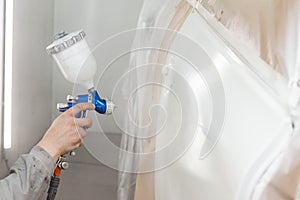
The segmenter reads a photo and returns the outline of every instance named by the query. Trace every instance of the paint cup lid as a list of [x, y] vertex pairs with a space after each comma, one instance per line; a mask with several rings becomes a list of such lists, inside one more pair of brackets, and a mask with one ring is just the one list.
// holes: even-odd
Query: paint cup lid
[[57, 34], [56, 35], [54, 39], [55, 39], [53, 43], [49, 45], [46, 49], [49, 54], [54, 55], [52, 54], [57, 54], [61, 52], [74, 45], [85, 38], [86, 35], [84, 31], [82, 30], [80, 30], [69, 34], [65, 32], [64, 31]]

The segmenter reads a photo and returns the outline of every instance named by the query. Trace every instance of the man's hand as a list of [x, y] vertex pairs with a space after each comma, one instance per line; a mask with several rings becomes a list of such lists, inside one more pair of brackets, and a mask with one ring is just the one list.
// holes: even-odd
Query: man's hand
[[75, 118], [75, 115], [80, 112], [86, 110], [94, 110], [95, 106], [91, 103], [82, 103], [76, 105], [65, 112], [58, 117], [52, 124], [42, 139], [37, 145], [41, 147], [49, 153], [53, 158], [56, 163], [60, 155], [63, 155], [77, 148], [81, 145], [83, 139], [87, 134], [83, 127], [90, 128], [92, 125], [92, 120], [89, 118]]

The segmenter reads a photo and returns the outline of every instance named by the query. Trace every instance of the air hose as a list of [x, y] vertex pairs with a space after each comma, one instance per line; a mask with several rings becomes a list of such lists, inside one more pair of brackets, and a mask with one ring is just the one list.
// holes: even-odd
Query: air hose
[[51, 179], [48, 191], [47, 200], [54, 200], [56, 196], [58, 189], [60, 181], [60, 176], [62, 168], [63, 169], [67, 169], [68, 167], [68, 163], [63, 161], [61, 156], [59, 160], [57, 163], [56, 167], [52, 176], [51, 175]]
[[48, 191], [48, 193], [47, 200], [54, 200], [57, 193], [58, 187], [60, 182], [60, 178], [55, 176], [54, 174], [51, 178], [50, 185]]

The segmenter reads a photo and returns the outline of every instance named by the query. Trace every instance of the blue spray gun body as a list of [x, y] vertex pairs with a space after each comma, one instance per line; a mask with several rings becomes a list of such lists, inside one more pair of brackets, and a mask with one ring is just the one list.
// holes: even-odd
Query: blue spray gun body
[[[114, 108], [114, 104], [109, 100], [103, 99], [101, 98], [96, 90], [92, 89], [90, 89], [88, 94], [78, 95], [78, 96], [74, 98], [73, 96], [68, 95], [67, 99], [67, 103], [61, 103], [57, 104], [57, 108], [60, 112], [64, 112], [68, 109], [79, 103], [83, 103], [90, 102], [94, 104], [95, 106], [95, 111], [99, 113], [100, 114], [104, 114], [108, 115], [112, 114]], [[83, 113], [79, 113], [76, 117], [85, 117], [86, 113], [84, 110]]]

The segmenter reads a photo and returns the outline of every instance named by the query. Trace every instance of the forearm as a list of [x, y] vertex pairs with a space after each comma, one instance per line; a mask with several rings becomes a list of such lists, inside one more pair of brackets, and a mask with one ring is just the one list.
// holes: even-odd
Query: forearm
[[22, 155], [10, 169], [10, 175], [4, 179], [0, 181], [0, 199], [29, 199], [31, 200], [38, 199], [46, 192], [49, 181], [54, 169], [55, 164], [53, 158], [45, 151], [41, 147], [35, 146], [29, 154]]

